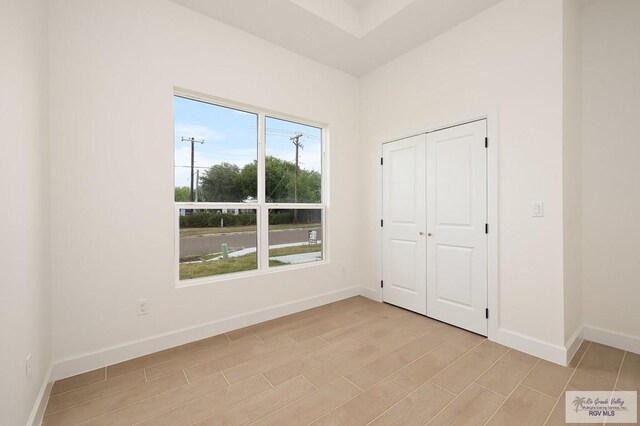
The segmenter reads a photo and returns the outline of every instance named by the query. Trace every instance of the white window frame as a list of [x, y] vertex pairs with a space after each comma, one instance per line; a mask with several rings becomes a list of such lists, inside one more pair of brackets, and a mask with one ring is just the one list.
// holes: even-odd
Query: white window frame
[[[230, 108], [258, 115], [257, 182], [257, 199], [256, 203], [202, 202], [174, 202], [174, 275], [175, 286], [179, 288], [283, 272], [321, 266], [329, 264], [330, 242], [327, 238], [329, 225], [329, 130], [327, 124], [243, 104], [183, 89], [174, 88], [172, 97], [177, 96], [218, 106]], [[179, 221], [181, 209], [223, 209], [225, 208], [255, 209], [257, 217], [257, 269], [190, 279], [180, 280], [179, 272], [180, 264], [180, 232]], [[321, 132], [321, 203], [267, 203], [265, 186], [266, 138], [266, 117], [268, 117], [320, 128]], [[321, 209], [322, 231], [321, 239], [322, 247], [322, 260], [294, 265], [284, 265], [269, 267], [268, 216], [269, 209]], [[172, 125], [173, 157], [175, 165], [175, 112]]]

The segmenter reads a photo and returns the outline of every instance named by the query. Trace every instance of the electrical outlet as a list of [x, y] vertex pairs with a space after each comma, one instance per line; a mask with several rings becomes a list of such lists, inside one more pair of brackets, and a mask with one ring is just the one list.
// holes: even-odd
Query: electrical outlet
[[139, 299], [137, 302], [136, 308], [137, 314], [138, 316], [147, 315], [149, 314], [149, 304], [148, 299]]
[[30, 381], [32, 374], [32, 354], [28, 354], [28, 355], [26, 358], [26, 380], [29, 381]]

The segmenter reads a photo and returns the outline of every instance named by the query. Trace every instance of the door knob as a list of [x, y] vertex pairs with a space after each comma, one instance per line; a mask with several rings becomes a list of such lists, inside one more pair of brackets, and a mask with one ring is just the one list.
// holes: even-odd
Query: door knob
[[420, 235], [424, 235], [424, 232], [420, 231]]
[[432, 236], [432, 233], [428, 233], [427, 236], [430, 236], [428, 237]]

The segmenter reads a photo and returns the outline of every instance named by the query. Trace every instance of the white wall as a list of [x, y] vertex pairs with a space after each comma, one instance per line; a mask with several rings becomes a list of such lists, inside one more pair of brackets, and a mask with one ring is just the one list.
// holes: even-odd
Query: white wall
[[635, 342], [635, 350], [640, 352], [640, 222], [638, 218], [640, 211], [640, 140], [636, 126], [640, 113], [640, 2], [633, 0], [598, 1], [585, 9], [582, 23], [583, 51], [583, 254], [583, 312], [585, 325], [623, 334], [621, 342]]
[[[572, 338], [579, 337], [582, 324], [582, 291], [581, 287], [582, 277], [582, 158], [581, 123], [582, 99], [581, 94], [582, 56], [580, 23], [583, 0], [564, 0], [563, 5], [563, 165], [563, 245], [564, 291], [565, 345], [573, 344]], [[575, 339], [575, 347], [580, 344], [580, 339]]]
[[[51, 353], [48, 210], [48, 145], [47, 128], [48, 124], [47, 41], [47, 0], [1, 0], [0, 6], [0, 121], [2, 140], [0, 144], [0, 178], [3, 204], [0, 210], [0, 334], [0, 375], [2, 382], [0, 389], [0, 425], [18, 425], [26, 423], [43, 384], [47, 379]], [[26, 380], [26, 356], [32, 354], [32, 377]]]
[[[499, 328], [513, 338], [550, 345], [554, 351], [564, 347], [563, 265], [562, 123], [563, 105], [562, 3], [555, 0], [506, 0], [466, 22], [363, 77], [362, 94], [363, 171], [361, 185], [364, 189], [363, 246], [368, 248], [361, 272], [364, 283], [374, 288], [379, 287], [380, 261], [379, 221], [380, 217], [380, 143], [434, 126], [498, 110], [498, 140], [489, 141], [499, 147]], [[545, 218], [531, 218], [532, 201], [544, 201]]]
[[[237, 315], [358, 285], [359, 215], [358, 147], [359, 87], [358, 80], [195, 13], [166, 0], [114, 1], [54, 0], [51, 8], [51, 111], [52, 225], [53, 333], [55, 362]], [[324, 266], [178, 289], [174, 282], [173, 138], [172, 97], [175, 86], [330, 124], [331, 142], [330, 233], [331, 263]], [[150, 300], [150, 316], [135, 317], [135, 301], [143, 296]]]

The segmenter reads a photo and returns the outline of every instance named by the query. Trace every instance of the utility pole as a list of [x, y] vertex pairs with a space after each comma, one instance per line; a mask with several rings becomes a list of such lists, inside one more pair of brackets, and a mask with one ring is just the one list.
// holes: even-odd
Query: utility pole
[[[289, 138], [295, 146], [295, 168], [294, 191], [294, 203], [298, 203], [298, 186], [299, 164], [299, 150], [300, 148], [304, 149], [304, 147], [299, 140], [303, 135], [302, 133], [299, 133], [294, 136]], [[297, 210], [298, 209], [294, 209], [294, 218], [293, 216], [294, 223], [298, 223]]]
[[194, 194], [194, 144], [197, 143], [204, 144], [204, 139], [200, 140], [197, 140], [193, 137], [182, 137], [181, 140], [183, 142], [191, 142], [191, 159], [190, 192], [190, 201], [193, 202], [195, 201]]
[[198, 202], [199, 200], [199, 170], [200, 169], [196, 170], [196, 174], [195, 189], [195, 202]]

